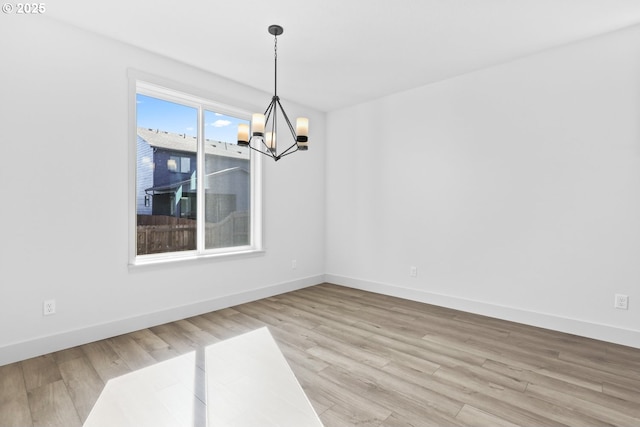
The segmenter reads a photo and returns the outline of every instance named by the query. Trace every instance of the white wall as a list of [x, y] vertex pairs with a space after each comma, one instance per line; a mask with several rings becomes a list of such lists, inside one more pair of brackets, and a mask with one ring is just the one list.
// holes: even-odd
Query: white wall
[[[324, 144], [325, 114], [284, 102], [289, 116], [308, 115], [312, 123], [310, 150], [264, 166], [265, 254], [250, 257], [177, 263], [160, 266], [129, 267], [128, 192], [128, 68], [132, 68], [200, 88], [219, 101], [251, 110], [263, 109], [272, 96], [159, 56], [73, 28], [47, 18], [10, 16], [3, 19], [0, 28], [0, 120], [2, 212], [0, 311], [0, 364], [229, 305], [321, 282], [324, 274]], [[43, 300], [52, 298], [57, 300], [57, 315], [45, 317], [41, 314]], [[291, 259], [297, 259], [297, 270], [291, 270]]]
[[[636, 27], [577, 43], [410, 91], [330, 113], [327, 119], [327, 280], [339, 283], [640, 347], [640, 27]], [[629, 311], [613, 309], [614, 292], [630, 295]], [[418, 267], [418, 278], [409, 278], [409, 266]]]

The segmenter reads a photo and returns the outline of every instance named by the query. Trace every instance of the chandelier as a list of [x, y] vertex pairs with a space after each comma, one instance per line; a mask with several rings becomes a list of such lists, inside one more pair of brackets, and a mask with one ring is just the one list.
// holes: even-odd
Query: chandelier
[[[308, 134], [309, 122], [307, 118], [301, 117], [296, 119], [296, 127], [294, 128], [289, 119], [281, 104], [280, 99], [277, 94], [277, 36], [281, 35], [284, 31], [282, 27], [278, 25], [272, 25], [268, 27], [268, 32], [274, 36], [274, 94], [270, 103], [263, 114], [259, 113], [252, 114], [251, 129], [251, 138], [249, 131], [249, 125], [241, 123], [238, 127], [238, 145], [243, 146], [247, 146], [252, 149], [270, 157], [277, 161], [283, 157], [298, 151], [306, 151], [308, 148]], [[278, 150], [276, 131], [278, 124], [278, 109], [279, 109], [293, 138], [293, 143], [285, 149], [281, 151]]]

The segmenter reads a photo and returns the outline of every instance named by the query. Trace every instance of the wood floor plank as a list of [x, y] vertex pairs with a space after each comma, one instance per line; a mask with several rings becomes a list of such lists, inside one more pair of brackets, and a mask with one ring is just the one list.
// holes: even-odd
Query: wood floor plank
[[213, 313], [209, 313], [201, 315], [211, 322], [212, 329], [207, 332], [209, 332], [216, 337], [220, 339], [227, 339], [252, 330], [251, 328], [243, 326], [232, 319], [230, 314], [221, 315], [217, 312]]
[[547, 377], [552, 378], [571, 384], [598, 392], [603, 392], [603, 387], [601, 382], [593, 381], [587, 378], [578, 377], [575, 375], [554, 369], [548, 369], [545, 368], [541, 369], [535, 370], [536, 373], [543, 375]]
[[57, 365], [53, 354], [46, 355], [26, 360], [22, 362], [21, 361], [24, 374], [25, 382], [27, 391], [61, 380], [62, 378]]
[[187, 319], [183, 319], [177, 321], [173, 323], [185, 333], [189, 333], [196, 332], [202, 330], [202, 329], [192, 322]]
[[634, 389], [629, 388], [605, 382], [603, 385], [603, 393], [607, 395], [616, 397], [625, 401], [628, 402], [634, 403], [640, 406], [640, 384]]
[[337, 366], [330, 366], [318, 374], [331, 379], [336, 383], [356, 392], [360, 395], [383, 406], [393, 413], [401, 416], [408, 424], [421, 423], [425, 425], [461, 425], [450, 411], [457, 411], [457, 403], [446, 402], [447, 409], [443, 411], [443, 404], [440, 400], [440, 395], [436, 393], [431, 394], [418, 387], [416, 388], [417, 392], [407, 398], [399, 394], [396, 389], [384, 386], [371, 377], [361, 375]]
[[534, 370], [542, 368], [545, 364], [536, 357], [532, 357], [525, 359], [505, 355], [495, 349], [489, 345], [475, 345], [473, 339], [456, 336], [446, 333], [440, 334], [428, 334], [421, 338], [428, 343], [461, 352], [463, 354], [467, 353], [474, 357], [478, 366], [482, 366], [488, 359], [521, 369], [528, 370]]
[[156, 362], [154, 358], [137, 343], [131, 334], [127, 334], [108, 339], [107, 341], [113, 349], [127, 365], [132, 370], [137, 370], [152, 365]]
[[247, 316], [252, 317], [267, 324], [272, 326], [276, 326], [285, 321], [276, 315], [273, 314], [273, 308], [266, 305], [262, 305], [251, 303], [247, 303], [236, 307], [236, 310], [243, 314]]
[[9, 427], [27, 427], [33, 425], [28, 403], [27, 391], [26, 389], [22, 366], [19, 362], [4, 366], [0, 366], [0, 426]]
[[322, 326], [326, 326], [333, 331], [340, 331], [344, 332], [343, 336], [349, 336], [355, 338], [365, 338], [373, 334], [369, 331], [353, 327], [354, 322], [348, 321], [342, 321], [338, 318], [325, 316], [325, 312], [321, 309], [301, 303], [294, 299], [287, 303], [295, 304], [296, 310], [281, 309], [280, 313], [286, 321], [282, 322], [282, 328], [297, 326], [300, 329], [313, 331]]
[[349, 300], [327, 297], [321, 294], [316, 296], [314, 293], [306, 293], [302, 295], [292, 293], [286, 296], [285, 302], [292, 303], [297, 307], [303, 308], [308, 312], [320, 315], [322, 318], [348, 325], [358, 322], [362, 313], [360, 312], [361, 306]]
[[69, 349], [67, 349], [53, 353], [54, 359], [59, 364], [71, 360], [84, 357], [85, 355], [83, 351], [81, 346], [77, 346]]
[[393, 297], [373, 294], [361, 297], [359, 301], [363, 309], [361, 319], [372, 318], [374, 324], [378, 318], [383, 326], [393, 328], [395, 324], [401, 330], [406, 330], [409, 334], [416, 328], [415, 332], [425, 334], [429, 332], [441, 333], [443, 328], [448, 331], [455, 331], [466, 336], [501, 338], [506, 338], [510, 332], [503, 327], [496, 327], [480, 324], [476, 321], [462, 321], [456, 320], [455, 311], [448, 309], [436, 308], [430, 305], [424, 304], [417, 306], [408, 305], [415, 308], [405, 307], [405, 300]]
[[33, 426], [31, 414], [28, 404], [28, 399], [25, 391], [25, 396], [17, 396], [7, 399], [0, 403], [0, 425], [4, 427], [28, 427]]
[[148, 329], [160, 338], [179, 354], [184, 354], [196, 350], [199, 346], [185, 334], [182, 329], [172, 322], [168, 324], [161, 325], [154, 327]]
[[[596, 363], [578, 363], [561, 359], [557, 357], [531, 353], [508, 341], [501, 340], [469, 338], [463, 344], [464, 348], [480, 355], [484, 355], [489, 359], [533, 371], [549, 370], [574, 375], [579, 378], [601, 383], [607, 381], [627, 386], [633, 389], [639, 382], [634, 375], [622, 375], [611, 372], [606, 366], [601, 369]], [[426, 336], [424, 339], [450, 342], [447, 337]]]
[[340, 404], [336, 404], [323, 413], [323, 423], [325, 427], [336, 426], [355, 426], [378, 427], [384, 422], [384, 419], [377, 418], [368, 412], [358, 410], [358, 408], [351, 405]]
[[422, 375], [397, 364], [391, 363], [383, 369], [407, 382], [417, 384], [423, 387], [443, 394], [447, 396], [475, 407], [485, 409], [495, 415], [519, 425], [526, 426], [547, 426], [562, 425], [562, 424], [551, 420], [542, 415], [512, 404], [512, 402], [478, 392], [475, 388], [467, 387], [466, 385], [462, 386], [458, 383], [432, 375], [428, 376]]
[[263, 327], [267, 327], [270, 325], [264, 322], [249, 315], [245, 314], [236, 309], [236, 314], [233, 316], [228, 318], [228, 322], [236, 324], [238, 328], [252, 330], [259, 329]]
[[68, 391], [79, 417], [82, 422], [86, 420], [93, 406], [99, 397], [104, 387], [104, 383], [86, 357], [80, 357], [67, 360], [59, 364], [59, 368]]
[[152, 332], [148, 329], [143, 329], [129, 334], [130, 337], [144, 350], [149, 353], [159, 350], [163, 350], [169, 348], [169, 344], [164, 341], [157, 335]]
[[636, 381], [640, 381], [640, 363], [637, 361], [629, 361], [619, 362], [603, 356], [596, 357], [581, 355], [571, 354], [567, 352], [563, 352], [559, 355], [559, 359], [570, 363], [574, 365], [582, 366], [599, 370], [611, 374], [632, 379]]
[[306, 349], [301, 349], [295, 346], [290, 345], [285, 342], [281, 342], [279, 345], [282, 352], [288, 361], [304, 368], [314, 373], [318, 373], [329, 366], [327, 363], [313, 356], [306, 351]]
[[366, 342], [361, 338], [357, 336], [352, 337], [352, 341], [348, 343], [325, 331], [325, 334], [317, 332], [318, 329], [304, 331], [306, 337], [316, 342], [318, 346], [330, 347], [335, 351], [344, 354], [349, 354], [350, 357], [356, 360], [360, 363], [379, 368], [387, 364], [391, 360], [378, 352], [365, 348]]
[[280, 342], [286, 345], [295, 347], [303, 351], [318, 345], [319, 344], [307, 335], [304, 331], [300, 331], [296, 325], [285, 323], [280, 323], [277, 327], [273, 326], [270, 329], [274, 337]]
[[384, 420], [391, 414], [391, 411], [378, 403], [366, 398], [355, 391], [347, 388], [327, 377], [311, 371], [297, 364], [293, 361], [288, 361], [296, 377], [308, 394], [311, 399], [324, 402], [325, 408], [321, 411], [316, 409], [322, 421], [328, 427], [325, 419], [331, 416], [324, 415], [329, 408], [337, 404], [344, 405], [348, 405], [356, 411], [366, 414], [370, 418]]
[[453, 346], [423, 339], [415, 339], [409, 338], [401, 333], [392, 331], [365, 323], [357, 325], [361, 328], [378, 332], [369, 338], [370, 342], [375, 343], [381, 346], [390, 346], [414, 355], [418, 357], [422, 357], [436, 364], [448, 366], [457, 365], [461, 363], [480, 366], [485, 362], [486, 358], [483, 354], [474, 354], [470, 352], [465, 348], [461, 346]]
[[488, 382], [484, 379], [474, 375], [463, 369], [455, 369], [443, 367], [434, 374], [434, 376], [445, 379], [462, 387], [467, 387], [485, 395], [490, 396], [496, 399], [509, 402], [513, 406], [523, 409], [535, 414], [540, 413], [546, 418], [557, 424], [572, 425], [602, 425], [602, 420], [595, 418], [588, 414], [578, 411], [574, 411], [569, 408], [564, 406], [553, 400], [541, 399], [539, 395], [528, 393], [530, 385], [527, 388], [527, 393], [522, 393]]
[[[308, 350], [309, 353], [334, 366], [340, 368], [357, 376], [363, 381], [367, 381], [375, 387], [382, 389], [395, 390], [407, 399], [420, 402], [443, 413], [454, 417], [464, 405], [462, 403], [441, 394], [414, 384], [407, 384], [397, 377], [364, 364], [360, 364], [346, 356], [328, 348], [316, 347]], [[329, 368], [320, 372], [320, 375], [325, 374]]]
[[595, 425], [601, 425], [605, 424], [627, 426], [640, 425], [640, 417], [636, 416], [637, 412], [637, 407], [633, 410], [631, 409], [621, 410], [617, 407], [613, 407], [613, 402], [608, 405], [594, 402], [595, 399], [587, 400], [577, 396], [569, 394], [560, 388], [556, 388], [530, 383], [527, 388], [526, 394], [548, 402], [554, 405], [560, 405], [573, 411], [581, 414], [592, 419], [590, 424]]
[[519, 427], [515, 424], [469, 405], [465, 405], [456, 417], [460, 421], [466, 426], [472, 425], [478, 427]]
[[51, 382], [31, 390], [28, 393], [29, 403], [34, 425], [37, 427], [80, 427], [82, 423], [77, 413], [67, 388], [63, 380]]
[[184, 334], [188, 339], [199, 347], [205, 347], [209, 345], [215, 344], [215, 343], [220, 341], [219, 339], [208, 332], [204, 330], [195, 330], [197, 331], [187, 332]]
[[160, 336], [154, 333], [149, 329], [143, 329], [129, 334], [134, 341], [156, 361], [161, 362], [178, 356], [182, 354], [172, 347]]
[[393, 412], [381, 425], [381, 427], [467, 427], [469, 426], [457, 420], [452, 420], [448, 419], [446, 420], [438, 419], [440, 420], [426, 419], [410, 420], [403, 414]]
[[[362, 349], [374, 354], [378, 354], [383, 357], [388, 362], [380, 367], [383, 371], [391, 360], [407, 367], [423, 373], [430, 374], [436, 371], [440, 366], [440, 364], [427, 360], [422, 356], [417, 356], [413, 353], [405, 351], [410, 346], [399, 342], [394, 345], [384, 346], [379, 346], [374, 342], [370, 342], [362, 339], [358, 339], [358, 346]], [[321, 326], [318, 330], [322, 331], [330, 337], [330, 331], [324, 331]], [[341, 340], [348, 341], [348, 336], [342, 336]]]
[[297, 379], [318, 415], [321, 414], [336, 403], [336, 397], [331, 395], [319, 388], [314, 386], [313, 381], [310, 379], [317, 377], [317, 371], [310, 369], [305, 366], [299, 364], [297, 358], [289, 359], [286, 355], [288, 363]]
[[319, 322], [327, 321], [327, 319], [312, 312], [305, 310], [301, 307], [297, 306], [292, 298], [283, 298], [283, 302], [285, 305], [279, 310], [277, 314], [288, 323], [298, 324], [302, 328], [311, 330], [317, 326], [318, 326]]
[[573, 382], [548, 376], [547, 375], [537, 372], [525, 372], [523, 376], [526, 380], [528, 384], [527, 389], [530, 392], [535, 386], [545, 389], [552, 390], [560, 393], [564, 395], [568, 395], [588, 405], [605, 407], [627, 414], [632, 417], [637, 419], [640, 425], [640, 407], [635, 402], [631, 402], [622, 398], [608, 395], [599, 390], [595, 390], [575, 384]]
[[100, 377], [102, 381], [106, 384], [109, 380], [131, 372], [131, 370], [115, 351], [113, 349], [106, 340], [85, 344], [82, 348], [83, 351], [93, 367]]

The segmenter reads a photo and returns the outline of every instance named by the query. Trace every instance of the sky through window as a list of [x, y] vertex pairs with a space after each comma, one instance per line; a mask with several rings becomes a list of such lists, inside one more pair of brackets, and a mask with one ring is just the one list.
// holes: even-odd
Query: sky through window
[[[196, 109], [186, 106], [137, 93], [137, 126], [146, 128], [197, 137], [197, 122], [194, 124], [194, 113]], [[249, 121], [206, 110], [204, 116], [205, 134], [207, 139], [225, 142], [233, 144], [237, 143], [237, 129], [239, 123], [247, 123]]]

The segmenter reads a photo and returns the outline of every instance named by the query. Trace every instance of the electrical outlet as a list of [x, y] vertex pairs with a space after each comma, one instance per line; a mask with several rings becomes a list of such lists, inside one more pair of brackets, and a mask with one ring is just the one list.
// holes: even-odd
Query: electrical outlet
[[415, 278], [417, 277], [417, 267], [415, 266], [411, 266], [409, 269], [409, 276]]
[[45, 300], [43, 304], [43, 315], [45, 316], [52, 315], [56, 313], [56, 304], [55, 300]]
[[618, 309], [624, 309], [624, 310], [628, 309], [628, 306], [629, 298], [627, 295], [619, 294], [615, 294], [615, 298], [614, 307]]
[[297, 260], [293, 259], [295, 260], [292, 260], [291, 267], [293, 270], [297, 269]]

